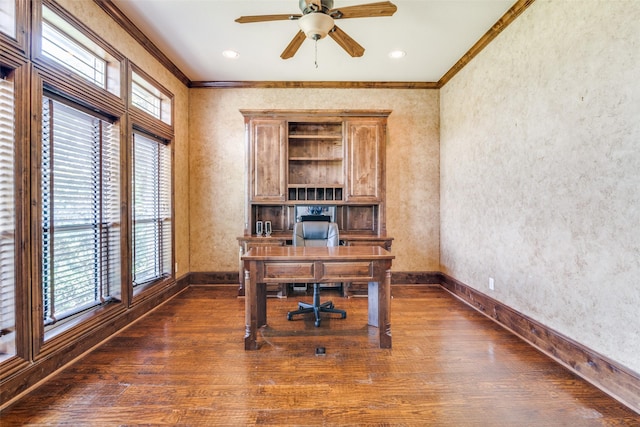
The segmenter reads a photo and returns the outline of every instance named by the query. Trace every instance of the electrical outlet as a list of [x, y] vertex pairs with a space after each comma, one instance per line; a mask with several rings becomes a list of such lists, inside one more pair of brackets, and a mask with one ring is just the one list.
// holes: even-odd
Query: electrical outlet
[[495, 288], [494, 278], [493, 277], [489, 277], [489, 288], [490, 290], [494, 290]]

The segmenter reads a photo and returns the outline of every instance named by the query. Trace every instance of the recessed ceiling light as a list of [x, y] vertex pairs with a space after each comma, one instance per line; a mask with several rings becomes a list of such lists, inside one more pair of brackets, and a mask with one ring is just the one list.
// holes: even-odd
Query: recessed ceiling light
[[396, 59], [404, 57], [406, 54], [406, 52], [401, 50], [394, 50], [389, 53], [389, 57], [392, 58]]
[[234, 59], [238, 58], [240, 56], [238, 52], [231, 50], [226, 50], [222, 52], [222, 54], [225, 58]]

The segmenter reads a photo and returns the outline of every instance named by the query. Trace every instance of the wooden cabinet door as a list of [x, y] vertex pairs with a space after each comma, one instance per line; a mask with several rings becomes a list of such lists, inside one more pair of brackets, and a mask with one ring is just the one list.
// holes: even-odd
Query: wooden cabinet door
[[250, 144], [249, 153], [250, 157], [248, 174], [249, 178], [249, 192], [251, 201], [260, 202], [280, 202], [285, 201], [286, 193], [286, 128], [284, 120], [274, 119], [252, 119], [250, 123]]
[[353, 202], [374, 202], [381, 201], [384, 197], [384, 171], [385, 127], [378, 119], [354, 119], [346, 121], [347, 166], [348, 170], [346, 174], [347, 179], [346, 200]]

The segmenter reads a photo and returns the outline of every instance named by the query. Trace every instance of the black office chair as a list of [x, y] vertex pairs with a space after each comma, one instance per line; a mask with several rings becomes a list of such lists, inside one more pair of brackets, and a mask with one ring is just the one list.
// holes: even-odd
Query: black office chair
[[[295, 223], [293, 237], [293, 246], [339, 246], [339, 236], [338, 227], [336, 223], [324, 221], [305, 221]], [[312, 304], [301, 302], [298, 303], [298, 310], [288, 312], [287, 319], [292, 320], [293, 316], [298, 314], [311, 313], [315, 313], [315, 326], [318, 327], [321, 321], [320, 314], [322, 312], [336, 313], [341, 314], [341, 318], [346, 318], [346, 311], [334, 308], [334, 304], [330, 301], [320, 304], [320, 283], [314, 283], [313, 302]]]

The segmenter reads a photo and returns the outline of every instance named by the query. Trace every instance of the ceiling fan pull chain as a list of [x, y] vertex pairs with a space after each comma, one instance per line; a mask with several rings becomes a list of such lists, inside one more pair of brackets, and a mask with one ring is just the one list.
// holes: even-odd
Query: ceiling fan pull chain
[[318, 68], [317, 55], [317, 49], [318, 39], [316, 39], [315, 42], [315, 66], [316, 70]]

